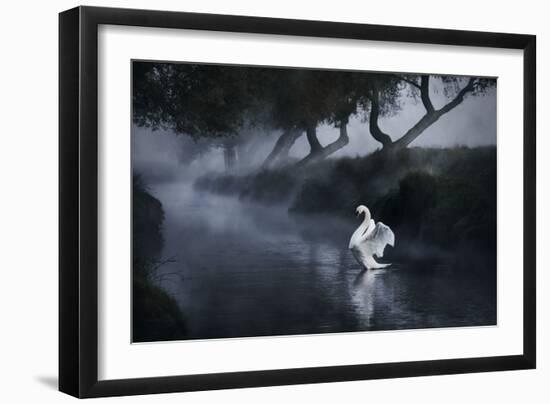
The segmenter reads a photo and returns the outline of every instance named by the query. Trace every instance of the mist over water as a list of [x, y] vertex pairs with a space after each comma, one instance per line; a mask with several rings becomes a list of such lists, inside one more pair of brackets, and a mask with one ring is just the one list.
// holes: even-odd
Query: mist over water
[[[404, 237], [396, 231], [396, 249], [415, 257], [415, 261], [389, 253], [393, 265], [385, 270], [364, 271], [348, 249], [349, 238], [360, 222], [351, 220], [355, 212], [350, 208], [350, 219], [334, 214], [305, 214], [289, 213], [289, 203], [261, 203], [245, 198], [237, 192], [224, 194], [213, 192], [194, 186], [198, 178], [255, 175], [282, 132], [251, 129], [247, 140], [237, 145], [238, 159], [229, 172], [222, 147], [205, 144], [216, 140], [193, 140], [188, 136], [132, 126], [132, 170], [144, 179], [149, 193], [160, 201], [165, 216], [162, 231], [164, 242], [160, 257], [167, 262], [158, 268], [156, 282], [176, 300], [185, 319], [185, 339], [197, 339], [443, 327], [496, 325], [496, 267], [472, 251], [462, 264], [469, 269], [462, 271], [453, 260], [423, 261], [423, 255], [432, 255], [439, 247]], [[496, 144], [496, 89], [489, 88], [485, 95], [470, 98], [428, 128], [411, 146], [437, 148], [492, 146]], [[379, 144], [369, 135], [368, 126], [360, 116], [352, 116], [348, 124], [349, 144], [326, 159], [334, 162], [343, 157], [366, 156], [379, 148]], [[423, 104], [406, 97], [397, 116], [385, 116], [379, 121], [380, 128], [395, 140], [403, 135], [425, 112]], [[325, 145], [339, 137], [337, 128], [321, 124], [316, 130], [320, 143]], [[297, 160], [308, 154], [309, 146], [304, 135], [292, 147], [290, 157]], [[430, 96], [436, 109], [448, 101], [441, 86], [433, 83]], [[384, 189], [388, 198], [395, 196], [396, 181], [390, 186], [383, 183], [386, 179], [370, 178], [369, 186]], [[419, 179], [441, 185], [431, 167], [427, 167], [427, 176]], [[474, 160], [490, 173], [492, 161], [489, 152], [487, 160]], [[469, 218], [455, 217], [457, 226], [470, 226]], [[483, 199], [491, 196], [492, 189], [484, 189], [476, 198]], [[490, 212], [481, 212], [484, 226], [490, 223]], [[357, 162], [337, 174], [363, 167]], [[478, 234], [484, 231], [472, 227], [466, 230]], [[462, 203], [450, 200], [449, 205]]]
[[184, 312], [190, 339], [318, 333], [495, 324], [496, 310], [494, 285], [490, 279], [481, 279], [470, 274], [460, 274], [444, 266], [413, 266], [397, 262], [389, 270], [363, 271], [346, 247], [355, 224], [339, 219], [318, 216], [312, 217], [289, 215], [282, 206], [266, 206], [196, 191], [188, 181], [158, 183], [150, 189], [162, 201], [166, 216], [164, 230], [165, 244], [162, 256], [176, 260], [160, 268], [161, 285], [174, 296]]

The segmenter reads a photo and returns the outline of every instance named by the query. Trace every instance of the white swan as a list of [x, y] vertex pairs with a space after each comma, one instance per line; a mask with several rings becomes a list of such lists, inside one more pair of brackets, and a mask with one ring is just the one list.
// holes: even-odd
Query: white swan
[[373, 256], [382, 257], [386, 245], [394, 246], [395, 238], [394, 234], [390, 228], [381, 222], [375, 223], [371, 218], [370, 210], [365, 205], [359, 205], [356, 210], [357, 216], [365, 214], [364, 220], [351, 237], [349, 244], [349, 248], [357, 261], [366, 269], [375, 269], [387, 267], [392, 264], [383, 264], [376, 262]]

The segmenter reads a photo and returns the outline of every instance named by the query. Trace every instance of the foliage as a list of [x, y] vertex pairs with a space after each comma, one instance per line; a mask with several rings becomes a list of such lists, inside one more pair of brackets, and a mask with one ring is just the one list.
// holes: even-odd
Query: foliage
[[374, 217], [391, 226], [400, 236], [401, 241], [407, 239], [447, 249], [451, 249], [463, 244], [473, 244], [486, 251], [496, 251], [496, 147], [480, 147], [472, 149], [466, 148], [442, 149], [409, 148], [390, 155], [378, 152], [362, 158], [344, 158], [319, 162], [305, 172], [294, 174], [288, 169], [281, 169], [244, 176], [201, 177], [196, 186], [215, 192], [234, 194], [260, 202], [289, 204], [289, 211], [296, 214], [336, 215], [353, 221], [356, 206], [363, 204], [369, 206]]
[[140, 342], [177, 339], [184, 336], [186, 330], [184, 317], [176, 301], [163, 289], [157, 285], [156, 272], [160, 265], [159, 258], [163, 246], [162, 227], [164, 220], [164, 212], [160, 201], [151, 195], [142, 179], [138, 174], [133, 175], [133, 252], [132, 313], [133, 341]]
[[347, 121], [350, 115], [355, 114], [357, 106], [353, 88], [353, 73], [340, 71], [325, 71], [309, 69], [261, 69], [261, 73], [265, 78], [262, 84], [264, 99], [267, 105], [273, 127], [282, 129], [299, 128], [305, 129], [309, 126], [315, 126], [324, 123], [340, 124], [341, 120]]
[[235, 135], [244, 122], [245, 115], [253, 100], [246, 88], [251, 82], [247, 80], [249, 70], [245, 68], [240, 69], [230, 68], [218, 65], [204, 65], [190, 64], [133, 62], [133, 120], [135, 124], [156, 129], [163, 128], [179, 134], [186, 134], [194, 138], [205, 137], [223, 137]]
[[168, 294], [165, 290], [138, 276], [134, 276], [133, 283], [132, 307], [133, 313], [133, 329], [132, 336], [134, 342], [141, 342], [165, 340], [172, 340], [185, 337], [186, 327], [185, 321], [181, 311], [177, 303], [173, 297]]
[[[369, 133], [387, 149], [405, 148], [442, 116], [461, 104], [466, 97], [481, 95], [496, 84], [496, 80], [488, 78], [434, 75], [384, 73], [326, 70], [182, 63], [133, 62], [133, 122], [140, 127], [161, 128], [196, 139], [208, 138], [213, 146], [231, 149], [236, 143], [235, 139], [251, 128], [257, 128], [254, 134], [282, 130], [280, 140], [264, 169], [278, 159], [277, 153], [287, 153], [295, 140], [287, 131], [306, 132], [311, 154], [300, 163], [308, 165], [333, 153], [348, 144], [346, 126], [351, 116], [359, 115], [369, 123]], [[383, 132], [378, 123], [379, 117], [395, 115], [401, 110], [404, 100], [409, 97], [421, 101], [427, 112], [407, 132], [391, 136]], [[343, 129], [339, 140], [323, 148], [317, 137], [316, 128], [323, 123]], [[439, 109], [435, 108], [430, 98], [430, 87], [437, 80], [449, 102]]]
[[403, 150], [396, 156], [383, 156], [379, 153], [364, 158], [352, 159], [343, 159], [330, 170], [331, 174], [325, 177], [317, 177], [306, 181], [292, 204], [291, 211], [303, 213], [335, 213], [347, 217], [360, 202], [372, 207], [373, 215], [396, 229], [403, 235], [447, 247], [466, 241], [475, 241], [489, 247], [496, 245], [496, 151], [494, 147], [479, 148], [431, 149], [414, 148]]
[[158, 258], [163, 244], [162, 225], [164, 221], [164, 212], [160, 201], [151, 195], [140, 175], [134, 173], [133, 178], [132, 207], [133, 219], [132, 226], [133, 248], [135, 254], [142, 257]]

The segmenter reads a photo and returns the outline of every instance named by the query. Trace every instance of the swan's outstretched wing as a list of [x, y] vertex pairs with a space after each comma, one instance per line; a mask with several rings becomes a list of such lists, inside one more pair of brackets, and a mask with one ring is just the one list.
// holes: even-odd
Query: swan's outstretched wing
[[371, 235], [375, 228], [375, 223], [373, 219], [370, 219], [368, 227], [365, 230], [361, 236], [362, 238], [363, 239]]
[[375, 255], [379, 257], [382, 257], [386, 245], [394, 246], [395, 241], [395, 237], [393, 231], [386, 225], [379, 221], [374, 227], [372, 231], [366, 233], [361, 242], [365, 248], [371, 255]]

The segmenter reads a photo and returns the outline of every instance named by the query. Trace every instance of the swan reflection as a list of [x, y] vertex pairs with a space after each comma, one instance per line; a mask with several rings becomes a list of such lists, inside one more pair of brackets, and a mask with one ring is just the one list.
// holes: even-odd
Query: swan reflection
[[293, 215], [281, 207], [257, 205], [229, 197], [202, 194], [187, 184], [165, 183], [154, 190], [163, 204], [166, 214], [163, 257], [176, 257], [175, 261], [163, 265], [159, 274], [176, 273], [185, 277], [183, 282], [173, 282], [174, 276], [164, 278], [163, 286], [177, 301], [185, 314], [189, 339], [220, 338], [248, 336], [401, 329], [416, 327], [487, 323], [494, 315], [494, 306], [485, 300], [484, 283], [464, 277], [459, 273], [455, 276], [436, 268], [417, 268], [395, 264], [385, 269], [363, 270], [347, 247], [353, 224], [342, 219]]
[[364, 269], [354, 278], [351, 290], [351, 297], [358, 315], [357, 316], [361, 328], [369, 329], [373, 324], [372, 323], [375, 316], [375, 302], [377, 298], [377, 292], [379, 280], [387, 271], [386, 269], [382, 269], [375, 271]]

